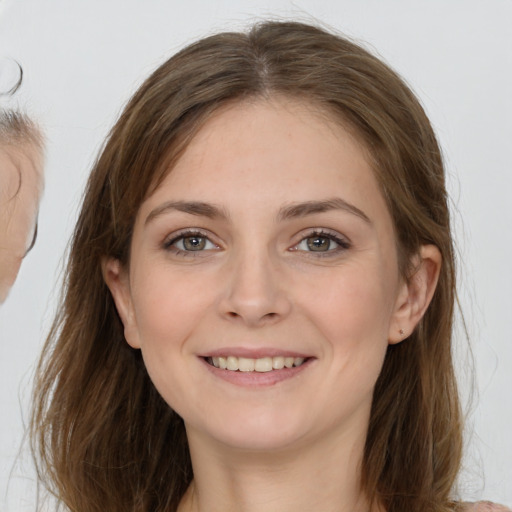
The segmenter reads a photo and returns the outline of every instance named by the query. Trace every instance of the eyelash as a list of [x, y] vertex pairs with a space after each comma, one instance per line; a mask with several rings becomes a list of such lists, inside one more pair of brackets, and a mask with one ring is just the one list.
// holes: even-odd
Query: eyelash
[[181, 249], [175, 246], [176, 243], [187, 238], [200, 238], [205, 240], [213, 245], [217, 248], [219, 247], [216, 244], [210, 240], [209, 236], [205, 233], [197, 230], [187, 230], [179, 232], [170, 238], [163, 243], [163, 249], [174, 253], [179, 256], [192, 257], [197, 257], [201, 255], [200, 253], [206, 252], [203, 250], [193, 251], [189, 251]]
[[[314, 230], [302, 237], [300, 241], [290, 250], [295, 251], [300, 251], [309, 257], [331, 257], [336, 256], [345, 251], [351, 248], [351, 243], [345, 238], [343, 238], [338, 234], [320, 229], [318, 230]], [[339, 246], [326, 251], [302, 251], [298, 248], [300, 244], [312, 238], [324, 238], [335, 243]]]
[[[351, 243], [346, 239], [341, 237], [337, 234], [320, 229], [321, 230], [314, 230], [304, 235], [297, 244], [288, 250], [293, 251], [302, 252], [308, 255], [308, 257], [331, 257], [351, 248]], [[172, 252], [178, 256], [193, 257], [197, 257], [207, 251], [203, 250], [193, 251], [181, 249], [175, 246], [176, 243], [187, 238], [199, 238], [204, 239], [211, 244], [218, 248], [216, 244], [210, 240], [209, 236], [205, 233], [197, 230], [186, 230], [178, 233], [163, 243], [163, 249]], [[308, 251], [298, 249], [299, 245], [305, 241], [314, 237], [319, 238], [324, 238], [336, 243], [339, 246], [326, 251]]]

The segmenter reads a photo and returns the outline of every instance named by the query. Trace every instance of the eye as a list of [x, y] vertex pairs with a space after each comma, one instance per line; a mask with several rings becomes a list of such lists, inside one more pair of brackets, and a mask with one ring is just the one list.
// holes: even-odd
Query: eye
[[305, 252], [325, 254], [328, 253], [333, 254], [348, 249], [350, 246], [349, 242], [339, 236], [332, 233], [320, 232], [314, 232], [300, 241], [297, 245], [293, 247], [293, 250], [303, 251]]
[[164, 244], [165, 249], [173, 249], [178, 253], [182, 253], [199, 252], [207, 250], [218, 249], [218, 246], [211, 242], [203, 233], [190, 232], [185, 233], [181, 233]]
[[315, 252], [325, 252], [337, 247], [337, 243], [330, 239], [324, 236], [316, 236], [312, 237], [309, 237], [303, 240], [298, 246], [301, 250], [307, 250]]

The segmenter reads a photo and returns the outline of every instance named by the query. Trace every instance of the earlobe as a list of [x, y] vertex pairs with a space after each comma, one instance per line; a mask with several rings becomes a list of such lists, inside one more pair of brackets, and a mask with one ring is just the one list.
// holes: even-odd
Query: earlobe
[[124, 327], [124, 333], [127, 343], [133, 348], [139, 349], [140, 345], [134, 312], [132, 302], [128, 274], [117, 258], [104, 258], [101, 264], [103, 277], [106, 284], [110, 291], [116, 306], [119, 315]]
[[415, 256], [412, 262], [414, 270], [408, 279], [402, 283], [397, 299], [393, 316], [390, 323], [390, 330], [388, 336], [389, 344], [395, 344], [401, 342], [411, 335], [425, 313], [433, 297], [437, 284], [442, 263], [442, 257], [438, 248], [434, 245], [425, 245], [420, 248], [419, 253]]

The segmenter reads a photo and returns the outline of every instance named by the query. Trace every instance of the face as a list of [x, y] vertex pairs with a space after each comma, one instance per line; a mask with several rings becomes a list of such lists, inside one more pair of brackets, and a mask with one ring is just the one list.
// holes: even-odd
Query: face
[[38, 150], [32, 147], [0, 147], [0, 303], [4, 301], [17, 276], [22, 261], [34, 238], [39, 198], [42, 186], [41, 165], [41, 157]]
[[242, 449], [266, 450], [298, 446], [331, 436], [365, 435], [373, 391], [389, 342], [399, 342], [408, 303], [408, 288], [399, 275], [392, 220], [368, 162], [358, 141], [346, 130], [300, 103], [282, 100], [258, 101], [226, 107], [203, 126], [178, 162], [154, 193], [141, 206], [134, 226], [129, 271], [113, 260], [104, 264], [104, 272], [124, 324], [126, 340], [135, 348], [140, 348], [151, 379], [167, 403], [184, 418], [188, 434]]

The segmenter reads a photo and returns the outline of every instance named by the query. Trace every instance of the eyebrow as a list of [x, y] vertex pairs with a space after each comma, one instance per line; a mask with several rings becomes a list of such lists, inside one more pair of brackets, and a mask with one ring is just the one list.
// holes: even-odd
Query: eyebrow
[[[300, 202], [288, 205], [281, 208], [277, 216], [277, 220], [281, 221], [304, 217], [315, 214], [335, 210], [342, 210], [357, 216], [366, 222], [371, 224], [369, 217], [360, 209], [344, 200], [340, 198], [333, 198], [325, 200]], [[197, 216], [203, 216], [212, 219], [220, 219], [225, 220], [229, 218], [228, 213], [222, 208], [214, 204], [197, 201], [168, 201], [152, 210], [146, 218], [145, 225], [160, 216], [171, 211], [178, 211]]]
[[369, 217], [360, 209], [345, 200], [335, 197], [327, 200], [302, 202], [296, 203], [283, 207], [278, 214], [278, 220], [286, 220], [303, 217], [314, 214], [321, 213], [333, 210], [342, 210], [357, 216], [366, 222], [371, 224]]
[[195, 201], [168, 201], [157, 207], [150, 212], [145, 221], [145, 225], [146, 225], [157, 217], [169, 212], [170, 211], [178, 211], [197, 216], [203, 216], [212, 219], [226, 219], [230, 216], [220, 207], [210, 203]]

